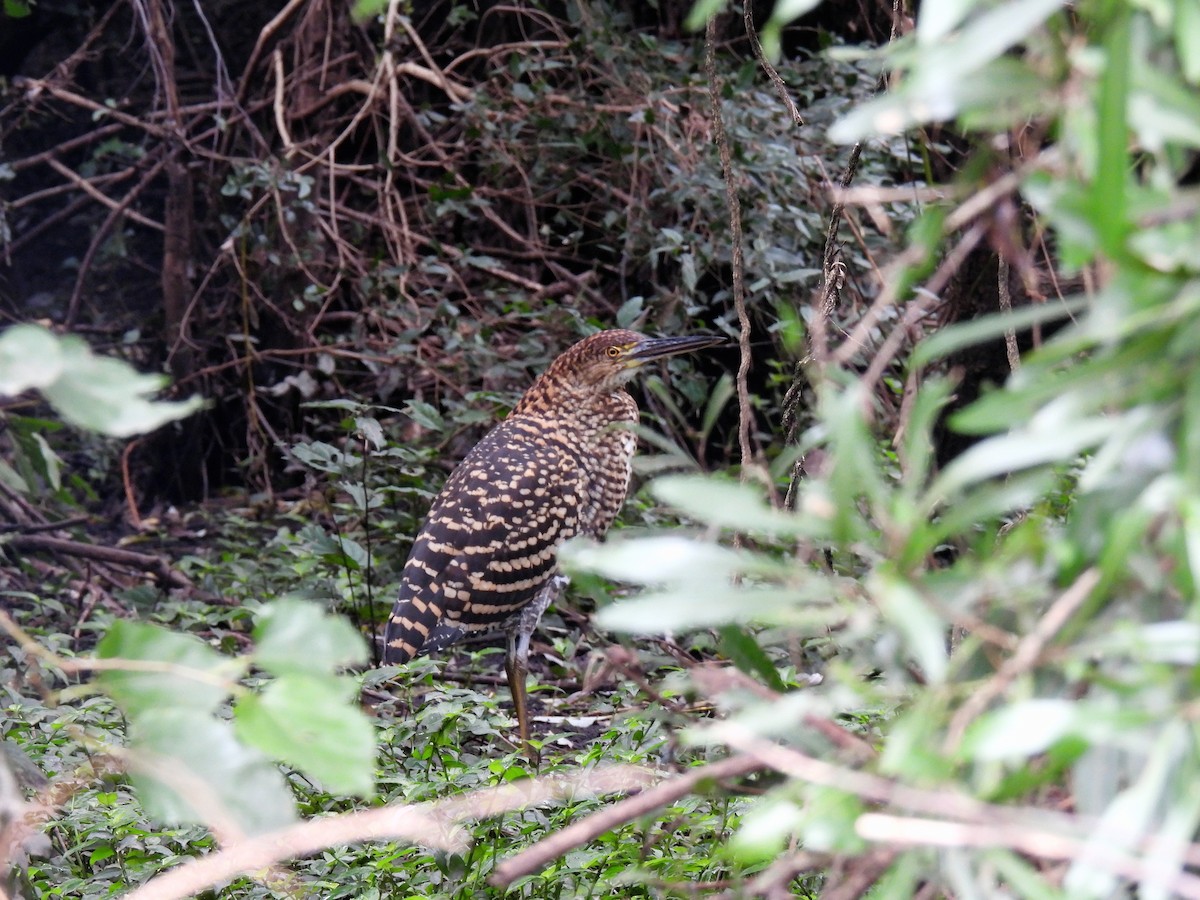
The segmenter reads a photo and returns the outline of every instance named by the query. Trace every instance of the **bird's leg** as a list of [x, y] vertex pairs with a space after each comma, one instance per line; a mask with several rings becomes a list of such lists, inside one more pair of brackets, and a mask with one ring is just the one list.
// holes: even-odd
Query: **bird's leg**
[[521, 745], [528, 759], [536, 765], [539, 761], [539, 754], [530, 742], [530, 734], [527, 695], [528, 656], [531, 637], [545, 611], [561, 594], [569, 580], [565, 575], [554, 575], [528, 605], [522, 609], [518, 620], [508, 634], [508, 651], [506, 657], [506, 674], [517, 718]]

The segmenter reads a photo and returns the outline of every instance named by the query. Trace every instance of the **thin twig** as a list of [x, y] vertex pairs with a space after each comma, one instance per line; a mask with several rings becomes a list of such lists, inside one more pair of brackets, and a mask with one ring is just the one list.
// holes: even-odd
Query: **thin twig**
[[[1002, 254], [998, 259], [998, 268], [997, 281], [999, 305], [1003, 313], [1007, 315], [1012, 313], [1012, 304], [1009, 280], [1009, 264]], [[1010, 328], [1005, 330], [1004, 336], [1007, 356], [1011, 372], [1016, 373], [1020, 367], [1020, 360], [1015, 331]]]
[[1101, 573], [1095, 568], [1089, 568], [1083, 572], [1067, 590], [1053, 603], [1034, 628], [1018, 645], [1012, 656], [1006, 660], [988, 682], [973, 692], [956, 712], [949, 725], [944, 745], [946, 752], [951, 753], [958, 747], [969, 724], [985, 711], [990, 704], [1004, 694], [1013, 681], [1036, 664], [1047, 644], [1062, 629], [1099, 583]]
[[488, 883], [503, 889], [520, 877], [536, 872], [560, 856], [627, 822], [667, 805], [693, 792], [703, 780], [715, 781], [742, 776], [764, 768], [764, 763], [746, 756], [737, 756], [719, 762], [693, 768], [679, 776], [610, 806], [550, 835], [531, 847], [497, 865]]
[[750, 323], [746, 307], [746, 294], [744, 280], [744, 245], [741, 221], [741, 208], [728, 138], [723, 123], [721, 96], [715, 61], [716, 16], [711, 16], [707, 22], [705, 40], [705, 64], [712, 108], [712, 124], [714, 139], [719, 150], [729, 213], [732, 266], [732, 291], [739, 324], [739, 365], [736, 377], [736, 390], [739, 406], [739, 422], [738, 435], [742, 477], [746, 478], [752, 464], [752, 452], [750, 444], [751, 412], [748, 384], [748, 375], [751, 359], [750, 336]]
[[656, 780], [659, 774], [641, 767], [619, 765], [563, 777], [550, 776], [488, 788], [454, 799], [416, 805], [394, 805], [305, 821], [285, 829], [234, 843], [222, 850], [189, 861], [149, 881], [126, 896], [125, 900], [180, 900], [239, 875], [255, 872], [280, 861], [313, 853], [329, 847], [375, 840], [401, 840], [448, 851], [461, 852], [467, 847], [467, 837], [460, 823], [525, 808], [585, 796], [641, 790]]
[[129, 567], [153, 573], [159, 581], [176, 588], [193, 588], [192, 584], [183, 574], [172, 568], [169, 562], [164, 558], [117, 548], [92, 545], [55, 537], [25, 534], [12, 536], [4, 540], [2, 544], [27, 552], [46, 552], [61, 554]]
[[804, 123], [802, 117], [795, 103], [791, 97], [786, 84], [776, 69], [768, 59], [765, 54], [755, 26], [753, 15], [754, 3], [748, 2], [744, 4], [743, 15], [747, 35], [756, 58], [771, 82], [793, 121], [794, 125], [801, 127]]

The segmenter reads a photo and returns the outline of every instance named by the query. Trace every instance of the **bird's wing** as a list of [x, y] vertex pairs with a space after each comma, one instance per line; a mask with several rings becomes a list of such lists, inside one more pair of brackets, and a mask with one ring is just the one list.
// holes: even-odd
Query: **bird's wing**
[[388, 663], [405, 662], [419, 652], [440, 649], [457, 640], [465, 631], [497, 627], [505, 623], [536, 595], [555, 571], [557, 546], [579, 532], [581, 509], [587, 501], [585, 472], [567, 447], [534, 434], [520, 440], [519, 425], [510, 420], [479, 442], [447, 482], [417, 538], [403, 573], [400, 594], [386, 629], [384, 659]]

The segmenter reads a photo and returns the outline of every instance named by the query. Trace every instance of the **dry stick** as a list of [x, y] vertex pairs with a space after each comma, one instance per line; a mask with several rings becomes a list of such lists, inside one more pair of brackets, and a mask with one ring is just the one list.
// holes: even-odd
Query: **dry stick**
[[172, 136], [168, 129], [149, 123], [144, 120], [104, 105], [88, 98], [44, 80], [24, 78], [14, 79], [14, 86], [32, 93], [44, 91], [55, 98], [98, 114], [98, 117], [111, 119], [160, 139], [168, 139]]
[[790, 96], [787, 86], [776, 69], [765, 56], [756, 28], [753, 17], [753, 3], [745, 3], [743, 12], [746, 31], [756, 58], [772, 83], [796, 126], [802, 126], [804, 123], [798, 109]]
[[[895, 304], [900, 283], [899, 275], [905, 268], [919, 264], [925, 257], [924, 247], [914, 245], [907, 248], [888, 266], [882, 277], [883, 288], [871, 307], [855, 326], [842, 344], [832, 355], [833, 362], [844, 366], [865, 346], [868, 338], [885, 311]], [[971, 196], [946, 217], [943, 234], [950, 234], [968, 225], [987, 212], [1004, 196], [1018, 189], [1023, 172], [1011, 172]]]
[[307, 0], [289, 0], [286, 6], [269, 22], [261, 29], [255, 43], [254, 47], [243, 71], [234, 102], [236, 107], [241, 108], [245, 101], [252, 82], [252, 77], [261, 55], [266, 45], [283, 25], [296, 11], [304, 6]]
[[952, 276], [961, 266], [969, 254], [984, 236], [984, 228], [977, 224], [970, 228], [950, 252], [931, 278], [923, 291], [907, 304], [901, 321], [895, 325], [873, 357], [870, 365], [860, 381], [864, 403], [869, 405], [874, 386], [899, 349], [909, 330], [928, 313], [929, 305], [936, 300]]
[[[1002, 255], [998, 261], [998, 293], [1000, 309], [1007, 315], [1012, 313], [1012, 305], [1009, 281], [1009, 263]], [[1014, 373], [1020, 369], [1020, 360], [1015, 331], [1011, 328], [1005, 330], [1005, 344], [1010, 370]]]
[[822, 900], [858, 900], [878, 881], [891, 866], [900, 851], [887, 847], [883, 847], [859, 856], [856, 861], [858, 864], [848, 869], [832, 888], [827, 887], [821, 894]]
[[[69, 195], [78, 190], [78, 185], [72, 180], [63, 184], [53, 185], [42, 190], [27, 193], [11, 202], [7, 206], [8, 211], [15, 211], [25, 206], [65, 194]], [[89, 177], [87, 181], [94, 189], [102, 186], [118, 184], [136, 175], [138, 170], [133, 166], [129, 166], [117, 172]], [[110, 203], [106, 195], [101, 194], [102, 202]]]
[[615, 766], [565, 778], [546, 777], [484, 789], [460, 798], [411, 806], [391, 806], [305, 821], [279, 831], [232, 844], [228, 848], [184, 863], [125, 895], [125, 900], [180, 900], [239, 875], [254, 872], [287, 859], [313, 853], [329, 847], [374, 840], [403, 840], [429, 847], [462, 852], [468, 839], [459, 822], [493, 816], [510, 811], [579, 796], [631, 791], [645, 788], [657, 775], [648, 769], [631, 766]]
[[753, 757], [737, 756], [714, 763], [690, 769], [684, 774], [612, 805], [548, 836], [531, 847], [497, 865], [488, 882], [496, 887], [505, 888], [518, 878], [534, 873], [558, 857], [625, 823], [669, 804], [689, 794], [705, 779], [719, 780], [749, 774], [767, 766]]
[[1031, 633], [1021, 640], [1012, 656], [1004, 662], [994, 676], [979, 689], [973, 692], [956, 712], [950, 723], [943, 749], [952, 754], [957, 748], [969, 724], [987, 709], [990, 704], [1004, 693], [1015, 679], [1035, 665], [1049, 641], [1062, 629], [1099, 583], [1100, 575], [1098, 568], [1089, 568], [1053, 603]]
[[720, 92], [715, 63], [716, 15], [708, 19], [705, 38], [705, 68], [709, 84], [714, 138], [717, 144], [721, 161], [730, 219], [732, 254], [733, 295], [739, 323], [739, 365], [736, 377], [736, 389], [739, 405], [739, 422], [738, 435], [743, 479], [747, 474], [753, 458], [750, 443], [751, 413], [747, 379], [751, 356], [750, 343], [750, 324], [747, 312], [744, 279], [744, 255], [740, 200], [735, 182], [730, 147], [723, 123]]
[[801, 850], [776, 859], [766, 868], [749, 881], [742, 885], [736, 894], [731, 893], [722, 894], [722, 899], [737, 897], [754, 897], [795, 896], [787, 889], [790, 882], [803, 872], [827, 868], [831, 859], [829, 854]]
[[[159, 160], [122, 199], [118, 205], [109, 212], [92, 237], [87, 250], [79, 265], [76, 277], [63, 321], [63, 327], [70, 330], [73, 326], [82, 304], [84, 290], [94, 260], [107, 241], [108, 236], [122, 216], [131, 214], [127, 208], [150, 183], [165, 164], [165, 160]], [[165, 230], [163, 226], [155, 226], [161, 231]]]
[[172, 568], [164, 558], [116, 548], [91, 545], [69, 540], [39, 535], [15, 535], [2, 542], [6, 545], [22, 551], [41, 551], [62, 554], [135, 568], [153, 573], [160, 581], [177, 588], [190, 588], [194, 587], [186, 577]]
[[163, 225], [135, 211], [127, 209], [130, 196], [121, 201], [115, 200], [96, 188], [91, 182], [78, 174], [55, 158], [51, 157], [46, 160], [47, 165], [62, 177], [82, 191], [94, 200], [114, 211], [122, 214], [133, 221], [159, 232], [163, 232]]

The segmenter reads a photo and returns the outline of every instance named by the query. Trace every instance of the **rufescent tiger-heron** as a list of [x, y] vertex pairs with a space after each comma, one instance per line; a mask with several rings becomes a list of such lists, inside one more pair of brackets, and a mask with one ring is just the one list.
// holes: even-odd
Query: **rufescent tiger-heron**
[[629, 427], [638, 421], [638, 405], [623, 386], [648, 362], [726, 343], [724, 337], [686, 336], [654, 339], [630, 330], [606, 330], [579, 341], [557, 357], [524, 394], [513, 412], [476, 445], [447, 480], [415, 542], [403, 572], [399, 596], [386, 627], [383, 663], [400, 665], [420, 653], [441, 650], [469, 632], [504, 628], [508, 633], [506, 671], [524, 751], [536, 760], [530, 739], [526, 685], [529, 642], [541, 616], [565, 586], [567, 579], [557, 573], [557, 548], [572, 536], [603, 537], [626, 499], [637, 438]]

